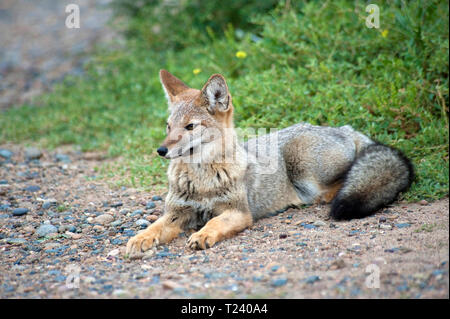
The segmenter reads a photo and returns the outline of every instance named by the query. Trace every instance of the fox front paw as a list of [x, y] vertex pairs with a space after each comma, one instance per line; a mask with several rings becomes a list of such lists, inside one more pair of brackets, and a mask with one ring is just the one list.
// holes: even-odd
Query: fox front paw
[[144, 232], [133, 237], [128, 241], [126, 249], [126, 253], [127, 255], [131, 255], [140, 253], [144, 252], [148, 250], [154, 246], [158, 245], [159, 241], [158, 235], [152, 232]]
[[206, 249], [212, 247], [215, 243], [219, 241], [219, 237], [216, 233], [211, 231], [201, 230], [191, 235], [187, 242], [188, 247], [195, 250], [196, 249]]

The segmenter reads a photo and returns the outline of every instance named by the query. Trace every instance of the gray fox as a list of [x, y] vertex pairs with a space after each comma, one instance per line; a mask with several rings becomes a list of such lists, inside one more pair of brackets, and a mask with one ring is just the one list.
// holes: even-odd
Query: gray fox
[[232, 98], [224, 77], [219, 74], [212, 75], [201, 90], [193, 89], [165, 70], [160, 70], [160, 79], [168, 102], [170, 115], [167, 124], [167, 136], [157, 151], [159, 155], [170, 160], [168, 171], [169, 190], [165, 202], [165, 212], [160, 218], [146, 229], [129, 240], [126, 252], [130, 254], [145, 251], [158, 244], [167, 243], [183, 232], [193, 231], [186, 244], [193, 249], [205, 249], [224, 239], [228, 238], [250, 226], [258, 219], [293, 206], [322, 202], [331, 203], [330, 215], [337, 220], [366, 217], [394, 201], [400, 192], [405, 191], [413, 181], [414, 172], [412, 164], [400, 151], [372, 140], [348, 126], [336, 127], [323, 127], [302, 123], [241, 143], [237, 143], [237, 134], [233, 124], [233, 111]]

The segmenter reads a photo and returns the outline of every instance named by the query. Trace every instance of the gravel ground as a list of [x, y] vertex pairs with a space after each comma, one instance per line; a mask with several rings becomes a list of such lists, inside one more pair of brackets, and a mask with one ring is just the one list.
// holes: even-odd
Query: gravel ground
[[259, 221], [250, 229], [205, 251], [192, 251], [184, 246], [188, 236], [184, 234], [168, 245], [156, 248], [137, 259], [131, 260], [124, 257], [124, 251], [127, 240], [160, 216], [164, 203], [164, 194], [147, 192], [138, 189], [113, 187], [106, 181], [97, 178], [95, 168], [106, 162], [99, 153], [81, 153], [64, 147], [51, 152], [9, 144], [0, 147], [0, 298], [294, 298], [449, 298], [449, 204], [448, 197], [433, 203], [396, 204], [371, 217], [347, 222], [334, 222], [327, 217], [328, 206], [312, 206], [288, 211]]
[[[110, 42], [119, 36], [107, 24], [112, 12], [108, 7], [109, 0], [38, 0], [0, 0], [0, 59], [0, 110], [31, 101], [39, 94], [50, 89], [53, 84], [60, 81], [68, 74], [75, 75], [83, 75], [83, 66], [89, 58], [87, 54], [95, 44]], [[79, 5], [80, 11], [80, 29], [68, 29], [65, 25], [65, 20], [68, 15], [65, 11], [65, 6], [71, 3]]]

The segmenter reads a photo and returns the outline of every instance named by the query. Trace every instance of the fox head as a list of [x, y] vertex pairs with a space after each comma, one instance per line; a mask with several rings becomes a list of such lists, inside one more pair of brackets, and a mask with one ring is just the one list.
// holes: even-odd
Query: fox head
[[199, 155], [203, 159], [207, 157], [211, 158], [217, 155], [217, 150], [222, 149], [226, 143], [226, 138], [229, 131], [233, 131], [233, 110], [232, 99], [230, 94], [224, 77], [219, 74], [215, 74], [210, 77], [201, 90], [191, 88], [166, 70], [161, 70], [159, 75], [167, 99], [170, 114], [167, 123], [166, 131], [167, 135], [165, 139], [157, 151], [159, 155], [169, 159], [181, 158], [187, 156]]

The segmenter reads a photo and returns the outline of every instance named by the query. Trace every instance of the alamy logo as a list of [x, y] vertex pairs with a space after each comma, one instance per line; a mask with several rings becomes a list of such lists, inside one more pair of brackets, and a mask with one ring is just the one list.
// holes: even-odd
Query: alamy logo
[[365, 283], [367, 288], [380, 288], [380, 269], [378, 265], [374, 264], [371, 264], [366, 267], [365, 271], [369, 274], [366, 278]]
[[66, 285], [68, 289], [78, 289], [80, 286], [80, 274], [81, 268], [77, 265], [71, 264], [66, 267], [65, 270], [68, 275], [66, 279]]
[[65, 11], [65, 12], [70, 14], [66, 17], [65, 23], [66, 27], [70, 29], [76, 28], [80, 28], [80, 10], [78, 5], [74, 4], [70, 4], [66, 6]]
[[370, 14], [366, 18], [366, 26], [369, 28], [374, 28], [378, 29], [380, 26], [380, 12], [379, 7], [375, 4], [370, 4], [366, 7], [365, 11]]

